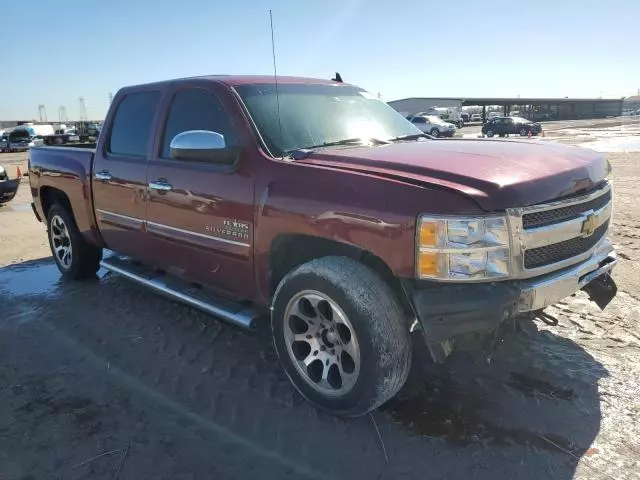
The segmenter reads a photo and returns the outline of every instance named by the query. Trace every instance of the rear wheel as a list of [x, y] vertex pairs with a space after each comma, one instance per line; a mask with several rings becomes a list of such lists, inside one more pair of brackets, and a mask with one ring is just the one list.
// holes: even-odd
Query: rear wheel
[[274, 298], [271, 322], [274, 344], [283, 368], [296, 389], [311, 403], [334, 414], [347, 417], [361, 416], [376, 408], [394, 396], [404, 383], [409, 372], [411, 359], [411, 345], [407, 323], [393, 292], [373, 271], [356, 261], [342, 257], [325, 257], [304, 264], [287, 275], [279, 285]]
[[47, 216], [48, 235], [51, 251], [58, 268], [65, 278], [78, 279], [95, 276], [102, 258], [102, 249], [88, 244], [82, 236], [71, 213], [63, 206], [55, 203], [49, 210]]

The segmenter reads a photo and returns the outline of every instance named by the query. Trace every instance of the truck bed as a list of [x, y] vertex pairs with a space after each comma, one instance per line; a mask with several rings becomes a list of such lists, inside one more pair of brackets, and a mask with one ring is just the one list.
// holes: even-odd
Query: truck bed
[[[95, 222], [91, 189], [91, 181], [93, 157], [95, 153], [95, 144], [75, 144], [71, 146], [67, 145], [55, 146], [42, 146], [30, 148], [28, 165], [30, 184], [34, 200], [53, 191], [63, 193], [68, 199], [69, 203], [73, 208], [73, 213], [81, 231], [91, 230]], [[45, 220], [46, 216], [42, 208], [42, 201], [34, 201], [39, 217]]]

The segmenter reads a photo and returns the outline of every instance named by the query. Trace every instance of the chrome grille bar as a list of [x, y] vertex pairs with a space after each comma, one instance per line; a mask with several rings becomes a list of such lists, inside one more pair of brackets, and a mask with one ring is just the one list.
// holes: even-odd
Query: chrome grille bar
[[[602, 233], [602, 226], [609, 222], [612, 214], [612, 204], [611, 185], [607, 182], [598, 190], [586, 195], [529, 207], [508, 209], [507, 214], [511, 236], [511, 263], [513, 278], [528, 278], [549, 273], [583, 261], [589, 258], [606, 238], [606, 231]], [[562, 252], [557, 250], [571, 245], [574, 249], [576, 244], [585, 245], [587, 250], [578, 254], [553, 263], [539, 265], [539, 262], [527, 263], [537, 265], [533, 268], [525, 268], [525, 254], [527, 250], [537, 249], [535, 254], [555, 258], [563, 258]], [[523, 219], [528, 214], [551, 211], [563, 208], [562, 213], [570, 211], [571, 215], [565, 216], [566, 220], [561, 219], [554, 223], [532, 228], [524, 228]], [[592, 242], [579, 240], [593, 235], [598, 235]], [[549, 255], [545, 255], [545, 247], [549, 248]], [[554, 215], [549, 215], [544, 218], [549, 218]]]

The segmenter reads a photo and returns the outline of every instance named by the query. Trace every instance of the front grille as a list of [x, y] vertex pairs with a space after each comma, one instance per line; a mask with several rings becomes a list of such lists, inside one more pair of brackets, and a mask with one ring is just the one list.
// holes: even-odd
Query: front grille
[[[524, 264], [525, 268], [530, 269], [544, 266], [580, 255], [588, 251], [596, 245], [605, 235], [608, 227], [609, 221], [607, 221], [596, 229], [592, 235], [588, 237], [578, 237], [557, 243], [532, 249], [526, 250], [524, 256]], [[583, 210], [586, 204], [576, 205]], [[599, 197], [598, 200], [603, 197]]]
[[522, 217], [523, 226], [524, 230], [551, 225], [580, 217], [584, 213], [590, 210], [597, 210], [607, 205], [611, 200], [611, 190], [608, 190], [606, 193], [596, 198], [584, 203], [562, 207], [551, 210], [547, 210], [525, 214]]

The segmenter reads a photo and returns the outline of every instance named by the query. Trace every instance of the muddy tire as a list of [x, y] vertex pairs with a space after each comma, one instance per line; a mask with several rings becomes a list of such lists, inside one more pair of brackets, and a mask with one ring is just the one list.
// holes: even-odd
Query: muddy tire
[[53, 257], [59, 270], [65, 278], [73, 280], [94, 277], [99, 268], [102, 257], [102, 249], [88, 244], [80, 233], [72, 214], [63, 206], [55, 203], [49, 210], [47, 216], [47, 227], [49, 243]]
[[356, 261], [343, 257], [324, 257], [304, 264], [289, 273], [280, 283], [274, 296], [271, 320], [274, 345], [285, 372], [295, 387], [310, 403], [333, 414], [346, 417], [355, 417], [367, 414], [394, 396], [404, 384], [410, 369], [411, 359], [411, 344], [408, 325], [398, 301], [390, 288], [376, 273]]

